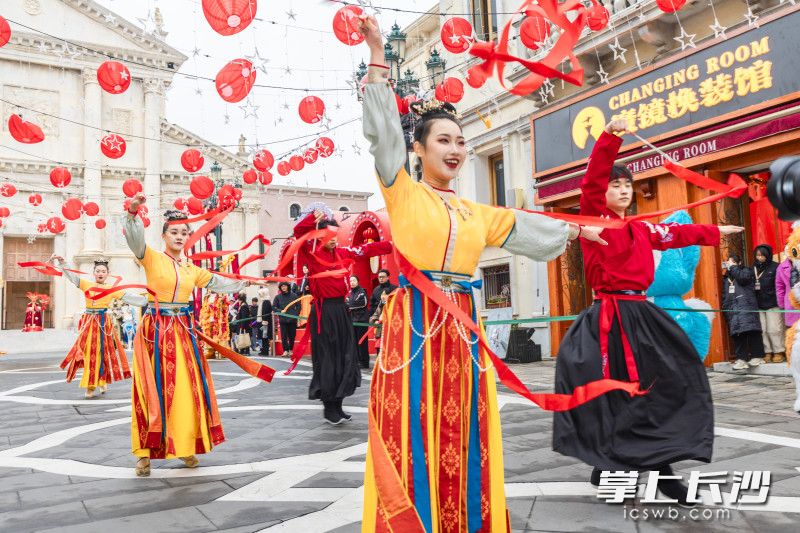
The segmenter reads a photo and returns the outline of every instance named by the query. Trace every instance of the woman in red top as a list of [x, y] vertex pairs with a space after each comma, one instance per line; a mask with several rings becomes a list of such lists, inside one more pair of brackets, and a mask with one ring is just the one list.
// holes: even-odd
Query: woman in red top
[[[703, 364], [685, 333], [666, 313], [645, 299], [645, 291], [653, 281], [655, 268], [653, 251], [696, 245], [717, 246], [722, 236], [744, 230], [733, 226], [655, 224], [635, 220], [622, 229], [607, 229], [601, 235], [609, 244], [605, 247], [581, 238], [586, 279], [595, 292], [595, 303], [581, 314], [566, 334], [558, 353], [555, 383], [556, 393], [570, 393], [576, 387], [603, 377], [640, 382], [643, 389], [650, 389], [646, 395], [633, 397], [620, 392], [611, 392], [570, 411], [554, 413], [553, 449], [565, 455], [576, 457], [593, 466], [592, 484], [599, 484], [601, 470], [659, 470], [662, 475], [670, 475], [672, 462], [692, 459], [710, 462], [713, 443], [713, 408], [709, 385]], [[618, 219], [624, 218], [633, 198], [632, 175], [625, 166], [613, 164], [623, 139], [613, 134], [626, 132], [626, 121], [615, 120], [608, 125], [594, 147], [581, 187], [580, 214]], [[658, 482], [663, 494], [687, 504], [687, 488], [675, 479]]]
[[[370, 243], [354, 248], [339, 247], [335, 237], [323, 246], [318, 241], [310, 241], [298, 250], [298, 264], [308, 266], [310, 291], [313, 297], [313, 303], [307, 325], [311, 332], [312, 378], [309, 388], [309, 398], [323, 401], [325, 420], [335, 426], [351, 417], [341, 409], [344, 398], [352, 395], [361, 382], [361, 374], [352, 322], [344, 299], [350, 290], [347, 272], [340, 276], [322, 277], [316, 276], [328, 271], [341, 269], [353, 260], [387, 254], [393, 250], [391, 242]], [[331, 226], [338, 226], [331, 214], [327, 215], [322, 209], [317, 209], [303, 218], [294, 228], [294, 235], [298, 239], [311, 231]]]

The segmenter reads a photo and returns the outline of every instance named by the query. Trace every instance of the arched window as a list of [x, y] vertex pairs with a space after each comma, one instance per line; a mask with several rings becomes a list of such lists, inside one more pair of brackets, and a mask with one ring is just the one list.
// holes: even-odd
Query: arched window
[[346, 206], [341, 206], [339, 209], [339, 211], [344, 212], [348, 212], [351, 210]]
[[301, 211], [301, 206], [298, 204], [294, 203], [290, 205], [289, 210], [289, 215], [290, 219], [295, 220], [299, 218]]

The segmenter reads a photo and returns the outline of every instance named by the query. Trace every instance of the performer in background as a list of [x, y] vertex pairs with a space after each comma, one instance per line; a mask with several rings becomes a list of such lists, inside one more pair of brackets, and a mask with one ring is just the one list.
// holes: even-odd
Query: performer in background
[[195, 454], [206, 453], [225, 440], [216, 400], [213, 381], [206, 359], [200, 354], [192, 305], [189, 301], [196, 286], [220, 293], [237, 293], [245, 288], [245, 283], [227, 279], [195, 265], [182, 256], [184, 246], [191, 233], [190, 225], [170, 222], [187, 219], [181, 211], [167, 211], [162, 231], [165, 249], [162, 253], [145, 244], [142, 220], [136, 216], [138, 207], [145, 202], [144, 194], [137, 194], [123, 218], [125, 235], [129, 248], [144, 267], [148, 288], [156, 293], [157, 307], [151, 294], [135, 340], [131, 437], [133, 454], [139, 457], [135, 473], [140, 476], [150, 475], [150, 459], [180, 458], [190, 469], [200, 464]]
[[[569, 393], [580, 385], [606, 377], [623, 381], [640, 381], [647, 394], [634, 397], [616, 390], [569, 411], [554, 414], [553, 449], [565, 455], [576, 457], [594, 467], [591, 478], [592, 484], [599, 484], [602, 470], [658, 470], [662, 476], [672, 476], [671, 463], [684, 460], [710, 461], [714, 436], [712, 399], [704, 366], [687, 335], [669, 315], [645, 299], [645, 292], [655, 277], [653, 251], [697, 245], [718, 246], [721, 236], [741, 232], [743, 228], [731, 226], [660, 224], [635, 220], [622, 229], [606, 229], [600, 234], [610, 245], [604, 246], [581, 239], [586, 279], [595, 292], [595, 303], [577, 318], [562, 341], [558, 352], [555, 382], [556, 392]], [[580, 214], [623, 219], [633, 199], [633, 178], [626, 166], [613, 164], [623, 140], [614, 134], [626, 133], [626, 120], [615, 120], [608, 124], [594, 147], [581, 185]], [[676, 479], [665, 479], [657, 485], [665, 495], [687, 505], [687, 488]]]
[[278, 293], [272, 302], [273, 312], [283, 313], [293, 316], [288, 316], [278, 315], [278, 321], [281, 338], [281, 343], [284, 356], [291, 357], [293, 352], [298, 322], [298, 318], [292, 318], [298, 316], [301, 311], [300, 294], [292, 289], [292, 285], [285, 281], [281, 281], [278, 285]]
[[[370, 317], [366, 290], [360, 286], [358, 278], [354, 275], [349, 277], [350, 290], [346, 299], [346, 304], [349, 311], [352, 322], [354, 323], [353, 327], [356, 344], [359, 363], [362, 369], [369, 369], [369, 360], [368, 339], [364, 337], [368, 331], [368, 326], [362, 325], [354, 325], [357, 323], [366, 324]], [[363, 338], [363, 343], [359, 341]]]
[[[384, 310], [382, 352], [375, 365], [370, 394], [370, 428], [365, 480], [363, 531], [447, 531], [452, 532], [509, 531], [504, 489], [503, 458], [495, 379], [489, 355], [479, 347], [477, 336], [417, 288], [402, 281], [402, 288], [389, 297]], [[545, 262], [564, 252], [567, 242], [582, 233], [599, 241], [597, 228], [581, 228], [542, 215], [484, 205], [457, 197], [451, 186], [468, 154], [460, 123], [452, 105], [433, 101], [420, 106], [413, 147], [422, 164], [422, 182], [415, 182], [404, 169], [407, 153], [394, 94], [389, 85], [382, 36], [374, 17], [362, 17], [360, 29], [372, 53], [363, 103], [363, 126], [386, 205], [397, 250], [440, 289], [454, 305], [478, 322], [471, 278], [485, 247], [498, 247]]]
[[25, 295], [29, 298], [29, 302], [26, 307], [24, 323], [22, 332], [39, 332], [43, 330], [43, 314], [49, 304], [50, 299], [47, 295], [30, 292]]
[[[97, 299], [85, 298], [85, 311], [80, 319], [78, 338], [59, 367], [67, 370], [67, 383], [71, 382], [79, 369], [84, 369], [79, 386], [86, 389], [85, 398], [92, 398], [97, 388], [101, 394], [106, 392], [108, 384], [125, 379], [129, 379], [131, 375], [125, 350], [109, 312], [111, 301], [120, 299], [131, 305], [144, 306], [147, 302], [145, 297], [124, 291], [117, 291]], [[92, 288], [109, 289], [113, 286], [106, 284], [109, 274], [109, 262], [106, 258], [96, 260], [92, 271], [94, 281], [79, 278], [77, 274], [69, 270], [69, 266], [62, 257], [54, 254], [49, 261], [56, 266], [63, 268], [62, 273], [67, 280], [84, 292]]]
[[[309, 388], [309, 399], [322, 400], [324, 407], [324, 419], [329, 423], [335, 425], [351, 418], [342, 408], [343, 399], [352, 395], [361, 382], [361, 378], [352, 321], [345, 303], [345, 297], [349, 290], [348, 276], [314, 277], [328, 271], [346, 268], [345, 263], [361, 258], [367, 258], [391, 253], [392, 246], [390, 242], [369, 243], [355, 248], [339, 247], [335, 237], [323, 245], [315, 240], [306, 242], [298, 251], [298, 258], [302, 264], [308, 265], [310, 290], [313, 297], [312, 307], [306, 327], [311, 328], [312, 379]], [[306, 209], [314, 209], [294, 227], [294, 236], [299, 239], [311, 231], [332, 226], [338, 227], [331, 211], [322, 204], [313, 204]]]

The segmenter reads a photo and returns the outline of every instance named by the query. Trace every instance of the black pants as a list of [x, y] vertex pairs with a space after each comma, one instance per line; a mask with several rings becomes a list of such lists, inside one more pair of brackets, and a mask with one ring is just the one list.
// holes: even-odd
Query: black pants
[[281, 343], [284, 353], [293, 350], [297, 327], [297, 322], [294, 320], [290, 322], [280, 322]]
[[360, 366], [363, 368], [369, 368], [369, 342], [368, 337], [364, 339], [363, 343], [358, 344], [361, 339], [368, 332], [368, 327], [364, 326], [353, 326], [356, 345], [356, 350]]
[[753, 358], [763, 358], [765, 354], [762, 339], [762, 333], [759, 331], [751, 331], [735, 335], [731, 335], [734, 346], [734, 352], [737, 359], [748, 361]]

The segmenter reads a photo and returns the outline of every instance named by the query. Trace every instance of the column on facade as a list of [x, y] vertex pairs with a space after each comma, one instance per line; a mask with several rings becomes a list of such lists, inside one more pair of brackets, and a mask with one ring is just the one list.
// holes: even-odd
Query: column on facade
[[[244, 243], [254, 236], [259, 226], [258, 216], [259, 206], [258, 202], [248, 202], [242, 206], [244, 214], [243, 235], [241, 242]], [[260, 271], [261, 261], [257, 261], [245, 267], [244, 274], [254, 276], [260, 276]], [[252, 244], [253, 247], [246, 256], [248, 256], [252, 253], [258, 253], [258, 244]]]
[[152, 223], [146, 232], [146, 241], [152, 245], [159, 242], [161, 229], [161, 147], [160, 143], [161, 135], [161, 120], [164, 109], [164, 86], [161, 79], [145, 79], [144, 84], [144, 151], [145, 174], [143, 186], [143, 191], [147, 198], [147, 203]]
[[[100, 168], [102, 164], [99, 145], [102, 122], [102, 96], [95, 69], [87, 69], [83, 71], [84, 98], [83, 121], [86, 125], [83, 132], [84, 144], [83, 148], [84, 158], [84, 189], [83, 194], [86, 201], [92, 201], [100, 204], [102, 193], [102, 180]], [[87, 261], [89, 256], [99, 255], [103, 252], [102, 232], [97, 231], [93, 224], [84, 219], [83, 224], [83, 246], [81, 254]]]

